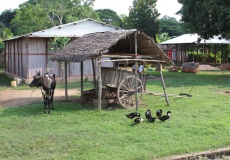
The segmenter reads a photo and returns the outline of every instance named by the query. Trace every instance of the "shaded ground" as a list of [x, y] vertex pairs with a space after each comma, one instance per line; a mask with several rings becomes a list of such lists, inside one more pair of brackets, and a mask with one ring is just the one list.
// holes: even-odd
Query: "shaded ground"
[[[15, 107], [17, 106], [29, 104], [34, 101], [38, 101], [38, 100], [42, 101], [42, 94], [40, 89], [34, 89], [34, 92], [31, 88], [31, 90], [16, 90], [6, 89], [8, 90], [0, 91], [0, 107]], [[65, 93], [64, 89], [62, 90], [55, 90], [54, 96], [54, 100], [60, 100], [65, 99]], [[77, 89], [68, 89], [68, 96], [80, 95]]]

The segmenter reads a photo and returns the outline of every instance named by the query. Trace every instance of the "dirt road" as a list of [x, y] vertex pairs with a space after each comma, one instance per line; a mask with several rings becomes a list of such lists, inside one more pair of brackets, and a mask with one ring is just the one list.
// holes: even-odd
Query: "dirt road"
[[[34, 92], [31, 88], [31, 90], [16, 90], [6, 89], [8, 90], [0, 91], [0, 107], [16, 107], [21, 105], [25, 105], [30, 103], [34, 101], [41, 100], [42, 102], [42, 94], [40, 89], [34, 89]], [[56, 89], [54, 95], [54, 101], [55, 99], [58, 100], [65, 99], [65, 92], [64, 90]], [[79, 93], [77, 89], [68, 89], [68, 96], [80, 94]]]

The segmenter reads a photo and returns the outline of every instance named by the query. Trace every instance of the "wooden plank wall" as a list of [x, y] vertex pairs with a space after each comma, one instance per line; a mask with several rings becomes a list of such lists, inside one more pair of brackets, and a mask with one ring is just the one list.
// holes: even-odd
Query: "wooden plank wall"
[[[8, 72], [27, 79], [29, 78], [33, 78], [34, 74], [35, 76], [38, 70], [39, 71], [43, 74], [47, 72], [54, 73], [55, 73], [56, 77], [60, 77], [61, 75], [61, 71], [60, 64], [56, 62], [49, 61], [49, 57], [53, 56], [54, 52], [55, 51], [51, 51], [48, 47], [48, 40], [50, 39], [40, 38], [18, 38], [20, 39], [15, 39], [10, 41], [6, 41], [6, 71]], [[70, 77], [80, 77], [80, 63], [69, 63], [67, 66], [67, 75]], [[92, 76], [93, 74], [92, 62], [91, 59], [84, 61], [84, 75], [87, 76]], [[113, 63], [112, 62], [102, 63], [102, 67], [113, 67]], [[94, 64], [96, 64], [97, 66], [96, 59]]]

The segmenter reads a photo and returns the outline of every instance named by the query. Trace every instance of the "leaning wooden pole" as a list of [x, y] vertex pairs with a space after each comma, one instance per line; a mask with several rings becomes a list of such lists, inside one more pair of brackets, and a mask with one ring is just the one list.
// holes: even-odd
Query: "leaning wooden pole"
[[98, 56], [98, 110], [101, 110], [101, 104], [102, 90], [102, 86], [101, 71], [101, 64], [100, 60], [101, 62], [101, 58], [102, 57]]
[[[137, 88], [137, 60], [135, 60], [135, 96], [136, 106], [136, 110], [138, 110], [138, 96], [137, 91], [138, 93]], [[137, 59], [137, 32], [139, 31], [136, 31], [135, 34], [135, 59]]]
[[162, 86], [164, 91], [164, 95], [166, 100], [167, 106], [169, 106], [169, 102], [168, 97], [166, 90], [166, 89], [163, 77], [162, 68], [162, 64], [158, 63], [158, 67], [160, 74]]

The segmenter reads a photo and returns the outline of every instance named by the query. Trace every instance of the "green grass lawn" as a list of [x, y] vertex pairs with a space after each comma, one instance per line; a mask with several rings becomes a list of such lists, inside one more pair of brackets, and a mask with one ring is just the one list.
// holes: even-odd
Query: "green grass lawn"
[[[165, 122], [161, 122], [157, 120], [153, 123], [144, 122], [139, 124], [134, 124], [132, 120], [125, 117], [124, 115], [136, 110], [119, 108], [99, 110], [89, 105], [82, 105], [77, 102], [71, 101], [70, 102], [58, 101], [54, 101], [55, 110], [49, 115], [43, 113], [43, 104], [41, 101], [25, 106], [17, 106], [13, 108], [0, 108], [0, 122], [1, 126], [0, 135], [0, 159], [51, 159], [60, 160], [64, 159], [97, 160], [109, 160], [113, 159], [120, 160], [150, 160], [180, 154], [189, 153], [230, 146], [230, 101], [229, 99], [230, 93], [224, 93], [230, 90], [230, 72], [224, 71], [191, 73], [175, 73], [164, 71], [164, 75], [167, 93], [178, 95], [182, 92], [182, 86], [187, 94], [193, 86], [191, 98], [177, 98], [169, 97], [170, 102], [170, 106], [166, 105], [165, 98], [151, 95], [145, 95], [142, 104], [138, 110], [144, 119], [144, 113], [149, 108], [155, 116], [155, 111], [161, 108], [164, 115], [169, 109], [172, 113], [171, 118]], [[152, 79], [147, 82], [147, 90], [153, 92], [158, 92], [163, 93], [160, 79]], [[155, 76], [159, 76], [158, 72], [153, 71], [148, 73]], [[73, 87], [79, 83], [72, 83]], [[0, 79], [2, 85], [2, 75]]]

